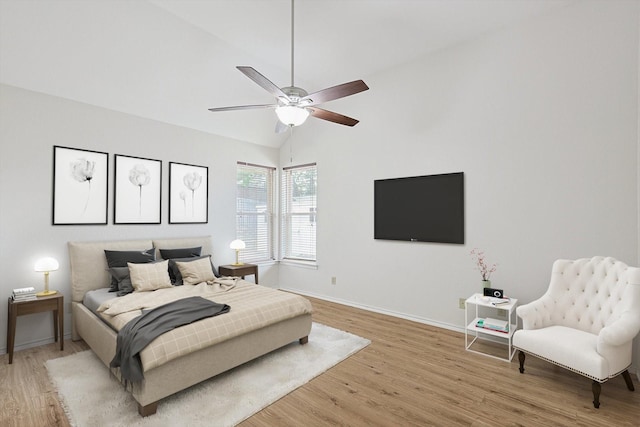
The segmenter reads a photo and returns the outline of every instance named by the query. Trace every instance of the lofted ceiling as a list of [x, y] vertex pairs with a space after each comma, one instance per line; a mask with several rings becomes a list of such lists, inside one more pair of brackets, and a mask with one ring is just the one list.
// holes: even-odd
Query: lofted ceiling
[[[238, 65], [251, 65], [280, 87], [290, 86], [290, 0], [29, 0], [0, 0], [0, 83], [6, 84], [74, 100], [138, 116], [267, 146], [279, 147], [288, 134], [274, 134], [276, 117], [272, 109], [211, 113], [206, 108], [250, 104], [271, 103], [274, 98], [234, 68]], [[295, 84], [310, 92], [373, 75], [393, 68], [442, 48], [512, 25], [567, 5], [574, 0], [297, 0], [295, 4]], [[336, 111], [358, 119], [358, 112], [349, 106], [349, 98], [344, 98]], [[341, 126], [311, 118], [314, 126]], [[370, 96], [375, 87], [369, 91], [355, 96]], [[321, 106], [332, 111], [331, 102]]]

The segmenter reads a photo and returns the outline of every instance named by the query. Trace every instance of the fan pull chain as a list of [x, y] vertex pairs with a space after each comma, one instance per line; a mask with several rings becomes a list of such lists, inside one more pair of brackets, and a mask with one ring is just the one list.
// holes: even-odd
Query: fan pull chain
[[290, 164], [293, 164], [293, 158], [292, 149], [294, 140], [293, 135], [293, 127], [295, 126], [289, 126], [290, 130]]

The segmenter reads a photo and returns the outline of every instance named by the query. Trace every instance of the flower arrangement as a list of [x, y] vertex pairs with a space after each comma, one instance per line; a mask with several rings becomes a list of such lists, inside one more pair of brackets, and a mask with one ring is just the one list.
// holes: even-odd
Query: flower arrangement
[[492, 273], [496, 271], [497, 264], [494, 264], [489, 267], [485, 260], [484, 252], [479, 250], [478, 248], [474, 248], [470, 253], [473, 259], [476, 264], [476, 268], [480, 271], [483, 281], [489, 281]]

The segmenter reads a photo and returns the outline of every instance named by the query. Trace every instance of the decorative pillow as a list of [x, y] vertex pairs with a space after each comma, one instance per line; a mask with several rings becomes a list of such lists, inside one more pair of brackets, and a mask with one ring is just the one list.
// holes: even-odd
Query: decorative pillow
[[[142, 251], [122, 251], [104, 250], [107, 262], [109, 268], [116, 267], [127, 267], [127, 262], [136, 263], [146, 263], [155, 261], [155, 248]], [[109, 292], [115, 292], [119, 291], [118, 283], [112, 274], [112, 279]]]
[[[183, 282], [182, 275], [176, 263], [177, 262], [190, 262], [206, 258], [206, 259], [210, 259], [212, 255], [205, 255], [200, 257], [182, 258], [169, 259], [169, 273], [171, 281], [174, 286], [182, 286]], [[215, 267], [211, 263], [211, 268], [213, 272], [214, 276], [218, 277], [216, 273]]]
[[184, 258], [199, 257], [201, 254], [202, 247], [194, 247], [192, 248], [166, 249], [159, 249], [162, 258], [165, 259]]
[[216, 279], [215, 278], [209, 257], [204, 257], [199, 259], [185, 262], [176, 261], [175, 263], [179, 269], [182, 279], [184, 285], [194, 285], [203, 282]]
[[122, 296], [127, 294], [133, 292], [134, 289], [131, 282], [130, 275], [128, 267], [114, 267], [107, 269], [111, 275], [113, 280], [117, 282], [118, 291], [117, 295]]
[[144, 263], [138, 264], [132, 263], [128, 263], [131, 282], [135, 292], [147, 291], [151, 291], [164, 288], [169, 288], [172, 286], [168, 274], [168, 260], [151, 263]]

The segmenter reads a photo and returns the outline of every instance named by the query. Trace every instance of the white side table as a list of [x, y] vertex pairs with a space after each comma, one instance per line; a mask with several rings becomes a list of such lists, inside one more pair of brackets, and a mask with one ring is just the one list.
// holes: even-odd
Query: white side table
[[[517, 299], [511, 298], [509, 303], [493, 305], [488, 298], [477, 292], [465, 301], [465, 344], [466, 350], [501, 360], [507, 361], [511, 361], [515, 353], [515, 349], [512, 344], [512, 337], [518, 327], [518, 322], [516, 314]], [[507, 357], [503, 358], [472, 349], [470, 348], [479, 338], [506, 344], [507, 348]], [[496, 331], [476, 326], [479, 320], [489, 317], [495, 317], [496, 310], [503, 311], [506, 315], [509, 324], [509, 328], [508, 332], [504, 332]], [[470, 316], [472, 320], [469, 321]]]

